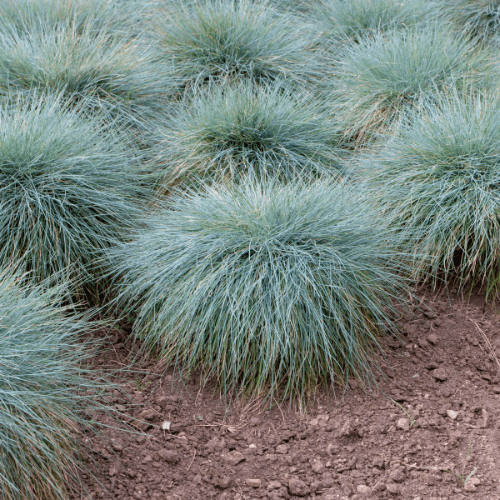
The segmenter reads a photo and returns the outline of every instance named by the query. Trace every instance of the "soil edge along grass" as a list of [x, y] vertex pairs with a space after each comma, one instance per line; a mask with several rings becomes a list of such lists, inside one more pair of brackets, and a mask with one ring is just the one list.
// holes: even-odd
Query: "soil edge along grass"
[[81, 432], [91, 429], [90, 422], [84, 418], [83, 411], [104, 408], [97, 395], [106, 385], [83, 367], [86, 360], [92, 356], [96, 346], [82, 340], [81, 335], [96, 327], [83, 315], [69, 316], [67, 310], [60, 305], [60, 290], [53, 288], [47, 290], [40, 286], [26, 286], [26, 279], [1, 271], [0, 279], [0, 495], [3, 500], [67, 500], [68, 494], [79, 482], [78, 473], [81, 467], [79, 453]]
[[239, 391], [246, 395], [307, 399], [318, 384], [330, 382], [335, 390], [352, 376], [369, 383], [373, 365], [372, 353], [379, 349], [378, 336], [390, 329], [395, 300], [407, 295], [403, 268], [394, 249], [394, 236], [354, 188], [329, 181], [309, 185], [297, 182], [284, 186], [276, 183], [261, 185], [247, 182], [238, 187], [214, 187], [172, 196], [168, 206], [149, 215], [131, 241], [111, 250], [110, 257], [118, 282], [119, 304], [138, 311], [133, 331], [143, 342], [144, 349], [175, 366], [185, 374], [201, 369], [204, 381], [215, 377], [224, 392]]

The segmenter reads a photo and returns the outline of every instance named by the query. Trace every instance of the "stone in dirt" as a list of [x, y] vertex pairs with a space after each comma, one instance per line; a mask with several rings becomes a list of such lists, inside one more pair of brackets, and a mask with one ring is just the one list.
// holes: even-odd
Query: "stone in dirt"
[[400, 418], [396, 423], [396, 427], [404, 431], [409, 431], [410, 427], [410, 420], [406, 418]]
[[464, 488], [467, 491], [476, 491], [476, 486], [480, 485], [480, 479], [478, 478], [472, 477], [465, 483]]
[[446, 413], [450, 419], [455, 420], [456, 420], [458, 416], [458, 412], [453, 410], [447, 410]]
[[401, 492], [401, 486], [397, 484], [393, 483], [388, 483], [387, 485], [386, 483], [386, 488], [389, 493], [393, 495], [399, 495]]
[[309, 495], [310, 489], [308, 485], [303, 481], [297, 478], [292, 478], [289, 480], [288, 489], [290, 494], [302, 497]]
[[232, 466], [235, 466], [242, 462], [246, 460], [245, 456], [240, 452], [234, 451], [235, 452], [231, 452], [224, 456], [224, 458], [225, 462]]
[[323, 472], [325, 467], [324, 466], [322, 462], [318, 459], [314, 459], [311, 464], [312, 470], [316, 473], [318, 474]]
[[437, 335], [435, 334], [430, 334], [427, 338], [427, 340], [430, 344], [435, 345], [438, 343], [439, 339]]
[[358, 485], [357, 488], [357, 492], [362, 495], [367, 496], [371, 494], [371, 488], [365, 485]]
[[270, 481], [268, 485], [268, 489], [270, 490], [274, 489], [278, 489], [282, 487], [282, 484], [278, 481]]
[[261, 484], [261, 480], [259, 479], [247, 478], [245, 481], [248, 486], [254, 488], [260, 488]]
[[234, 482], [232, 478], [227, 476], [222, 476], [224, 477], [217, 477], [216, 482], [217, 486], [222, 489], [226, 489], [233, 485]]
[[489, 415], [486, 409], [483, 408], [481, 411], [482, 413], [482, 418], [481, 427], [483, 428], [487, 428], [489, 425]]
[[437, 381], [445, 382], [448, 378], [448, 375], [446, 371], [443, 367], [436, 368], [438, 369], [433, 370], [431, 374], [433, 378]]
[[158, 456], [163, 460], [168, 463], [174, 465], [180, 462], [180, 457], [179, 455], [176, 451], [163, 449], [158, 452]]
[[281, 454], [287, 454], [289, 450], [289, 446], [285, 444], [281, 444], [283, 445], [278, 445], [276, 448], [276, 453]]

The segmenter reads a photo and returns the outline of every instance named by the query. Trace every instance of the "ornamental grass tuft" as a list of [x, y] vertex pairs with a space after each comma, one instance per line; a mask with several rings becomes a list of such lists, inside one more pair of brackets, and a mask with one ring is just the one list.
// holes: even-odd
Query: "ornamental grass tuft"
[[340, 168], [339, 131], [328, 115], [310, 95], [293, 93], [281, 85], [259, 87], [249, 83], [230, 88], [213, 88], [208, 92], [199, 93], [191, 100], [182, 104], [160, 129], [157, 150], [157, 166], [159, 175], [163, 176], [168, 185], [190, 179], [218, 180], [225, 179], [237, 180], [250, 173], [260, 179], [274, 178], [289, 181], [299, 177], [312, 178], [337, 172]]
[[14, 32], [0, 37], [0, 95], [9, 96], [16, 93], [22, 95], [33, 91], [51, 93], [62, 93], [65, 99], [72, 103], [84, 100], [88, 105], [89, 111], [104, 117], [109, 114], [112, 119], [119, 118], [123, 127], [140, 126], [154, 117], [157, 110], [165, 105], [163, 99], [169, 91], [166, 85], [166, 80], [161, 78], [161, 68], [152, 68], [152, 51], [139, 39], [132, 41], [121, 36], [94, 32], [91, 24], [80, 31], [73, 25], [65, 25], [22, 36]]
[[311, 185], [300, 182], [284, 185], [269, 183], [263, 185], [247, 182], [229, 187], [213, 186], [203, 190], [173, 195], [168, 206], [151, 213], [130, 241], [110, 251], [112, 267], [118, 277], [119, 304], [138, 311], [133, 331], [143, 342], [144, 349], [175, 365], [186, 374], [200, 369], [205, 381], [215, 377], [224, 392], [240, 391], [243, 395], [306, 400], [319, 383], [344, 384], [351, 375], [368, 384], [373, 366], [372, 354], [380, 348], [379, 335], [390, 330], [394, 305], [405, 291], [404, 270], [394, 249], [394, 238], [381, 219], [361, 197], [359, 188], [337, 183], [321, 181]]
[[492, 70], [491, 60], [487, 54], [475, 50], [473, 44], [453, 33], [443, 25], [430, 24], [425, 27], [412, 30], [394, 32], [384, 35], [378, 35], [346, 47], [341, 52], [334, 70], [335, 78], [331, 95], [336, 103], [338, 119], [344, 122], [347, 135], [351, 137], [364, 138], [381, 131], [400, 117], [402, 112], [418, 103], [422, 95], [430, 95], [452, 84], [461, 85], [463, 81], [481, 83], [486, 80]]
[[425, 0], [408, 0], [404, 2], [396, 0], [320, 0], [312, 5], [313, 16], [322, 34], [323, 39], [336, 43], [357, 42], [363, 42], [367, 37], [395, 30], [412, 28], [425, 20], [432, 14], [432, 4]]
[[97, 346], [81, 338], [83, 333], [90, 331], [96, 327], [81, 315], [68, 316], [66, 308], [58, 305], [60, 298], [56, 287], [46, 291], [42, 287], [24, 286], [23, 279], [1, 271], [0, 276], [0, 496], [3, 500], [67, 500], [68, 494], [78, 482], [77, 474], [81, 467], [78, 435], [85, 430], [90, 430], [89, 422], [84, 418], [83, 411], [105, 410], [98, 393], [107, 386], [83, 367]]
[[437, 5], [442, 11], [445, 17], [450, 21], [466, 36], [470, 36], [481, 42], [486, 42], [492, 37], [498, 36], [500, 28], [500, 0], [438, 0]]
[[14, 33], [20, 36], [31, 35], [47, 29], [52, 29], [65, 26], [72, 26], [78, 33], [90, 28], [94, 33], [103, 32], [110, 34], [122, 33], [124, 35], [139, 31], [135, 25], [140, 19], [140, 14], [145, 12], [144, 3], [136, 0], [125, 0], [118, 3], [114, 0], [3, 0], [0, 4], [0, 33]]
[[[389, 140], [375, 156], [370, 155], [360, 165], [371, 179], [373, 194], [384, 209], [388, 218], [404, 234], [411, 234], [415, 251], [414, 264], [417, 279], [437, 281], [441, 277], [448, 283], [456, 283], [460, 289], [482, 286], [489, 293], [498, 293], [500, 282], [500, 98], [497, 93], [461, 92], [455, 91], [440, 97], [438, 106], [433, 102], [408, 116], [408, 122], [400, 126], [395, 137]], [[423, 259], [423, 255], [431, 256], [431, 260]]]
[[155, 21], [155, 31], [159, 49], [158, 56], [161, 61], [170, 63], [170, 76], [177, 81], [180, 89], [190, 89], [209, 82], [225, 83], [249, 79], [254, 82], [263, 83], [286, 79], [292, 82], [309, 82], [318, 76], [319, 71], [315, 53], [311, 48], [313, 41], [310, 31], [289, 12], [280, 11], [267, 1], [239, 0], [204, 0], [180, 5], [169, 13], [165, 13]]
[[16, 100], [0, 105], [0, 268], [17, 262], [20, 271], [32, 271], [35, 279], [42, 280], [66, 270], [79, 281], [94, 278], [93, 262], [102, 250], [120, 240], [140, 211], [139, 204], [144, 192], [138, 185], [142, 179], [138, 157], [121, 136], [110, 126], [103, 126], [87, 118], [82, 111], [61, 107], [61, 99], [41, 97], [26, 101]]

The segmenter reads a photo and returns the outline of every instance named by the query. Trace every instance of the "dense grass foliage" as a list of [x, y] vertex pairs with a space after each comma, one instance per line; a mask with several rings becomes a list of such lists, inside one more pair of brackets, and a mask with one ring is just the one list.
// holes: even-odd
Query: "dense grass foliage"
[[37, 279], [48, 278], [70, 266], [72, 274], [82, 280], [99, 251], [115, 243], [122, 238], [122, 232], [130, 228], [137, 213], [141, 195], [138, 185], [141, 178], [137, 155], [111, 127], [98, 126], [76, 110], [61, 109], [58, 99], [41, 100], [19, 101], [3, 105], [0, 109], [0, 267], [19, 261], [20, 269], [33, 271]]
[[442, 25], [428, 25], [426, 28], [409, 31], [399, 31], [384, 35], [378, 35], [347, 47], [340, 54], [335, 70], [336, 78], [331, 96], [339, 105], [338, 110], [339, 118], [345, 121], [347, 133], [353, 136], [362, 136], [379, 131], [398, 118], [401, 112], [413, 106], [424, 95], [430, 95], [452, 83], [458, 84], [465, 79], [469, 82], [481, 79], [492, 65], [486, 55], [475, 51], [471, 43], [452, 33]]
[[33, 35], [41, 30], [59, 28], [65, 26], [71, 26], [78, 32], [90, 29], [95, 32], [115, 33], [119, 32], [126, 34], [138, 31], [138, 26], [134, 26], [140, 19], [140, 13], [146, 13], [145, 5], [148, 1], [130, 0], [119, 1], [113, 0], [3, 0], [0, 4], [0, 33], [14, 33], [20, 36]]
[[110, 114], [121, 118], [125, 126], [138, 125], [153, 118], [155, 113], [160, 106], [165, 106], [162, 99], [168, 91], [165, 79], [159, 77], [160, 67], [152, 68], [151, 51], [138, 40], [133, 42], [120, 36], [94, 32], [91, 25], [83, 27], [80, 32], [75, 26], [69, 25], [44, 30], [23, 36], [13, 33], [0, 37], [0, 94], [25, 93], [38, 89], [45, 92], [64, 93], [68, 100], [75, 102], [84, 98], [91, 111]]
[[340, 42], [344, 43], [348, 41], [361, 42], [367, 37], [397, 29], [405, 29], [410, 28], [425, 20], [433, 12], [432, 3], [427, 0], [407, 0], [403, 2], [399, 0], [320, 0], [312, 4], [312, 11], [318, 27], [321, 31], [324, 39], [334, 42]]
[[[457, 279], [460, 286], [485, 285], [488, 291], [500, 288], [500, 100], [498, 94], [468, 94], [464, 97], [455, 92], [442, 98], [438, 107], [432, 103], [423, 109], [423, 115], [414, 114], [409, 117], [409, 123], [401, 126], [396, 136], [385, 145], [375, 157], [369, 155], [362, 164], [372, 178], [373, 194], [383, 205], [395, 225], [419, 238], [419, 244], [414, 246], [417, 278], [430, 279], [443, 271], [446, 281]], [[428, 260], [422, 260], [421, 256], [426, 254], [432, 257], [430, 269]]]
[[202, 0], [204, 1], [178, 5], [176, 10], [157, 19], [155, 30], [159, 48], [159, 56], [162, 61], [171, 63], [171, 76], [175, 78], [181, 88], [190, 88], [212, 81], [223, 83], [246, 79], [263, 83], [285, 78], [292, 81], [306, 82], [317, 75], [318, 67], [314, 52], [310, 49], [311, 39], [308, 29], [297, 21], [290, 12], [283, 13], [265, 1], [242, 0], [237, 2], [233, 0]]
[[498, 36], [500, 29], [500, 0], [438, 0], [438, 5], [444, 13], [447, 19], [454, 23], [458, 29], [462, 31], [465, 36], [471, 36], [482, 42], [486, 41], [494, 36]]
[[24, 287], [19, 280], [1, 271], [0, 278], [0, 497], [5, 500], [68, 500], [68, 491], [77, 479], [77, 472], [79, 468], [78, 445], [75, 438], [77, 433], [90, 426], [82, 416], [82, 410], [100, 409], [98, 390], [104, 387], [95, 377], [91, 380], [81, 365], [92, 355], [91, 345], [78, 337], [93, 326], [82, 316], [69, 317], [66, 310], [58, 305], [59, 299], [55, 288], [48, 292], [36, 287]]
[[181, 105], [175, 114], [169, 118], [160, 130], [158, 150], [158, 168], [166, 183], [170, 184], [195, 178], [236, 180], [249, 173], [261, 179], [276, 178], [289, 181], [299, 177], [313, 178], [323, 174], [332, 174], [340, 168], [340, 149], [338, 145], [338, 131], [326, 112], [309, 96], [294, 94], [281, 85], [263, 88], [250, 84], [242, 84], [233, 88], [213, 89], [209, 92], [197, 94], [193, 100]]
[[370, 376], [372, 351], [378, 347], [377, 335], [389, 328], [394, 297], [401, 296], [405, 287], [393, 250], [394, 238], [356, 189], [343, 184], [317, 183], [309, 186], [301, 182], [287, 185], [242, 183], [239, 187], [212, 187], [202, 191], [173, 196], [168, 207], [150, 215], [131, 241], [112, 251], [115, 273], [121, 277], [119, 287], [121, 303], [138, 311], [133, 332], [144, 341], [143, 346], [188, 373], [200, 368], [205, 378], [216, 377], [224, 391], [239, 389], [248, 394], [306, 398], [318, 383], [330, 381], [344, 382], [350, 375], [361, 378]]

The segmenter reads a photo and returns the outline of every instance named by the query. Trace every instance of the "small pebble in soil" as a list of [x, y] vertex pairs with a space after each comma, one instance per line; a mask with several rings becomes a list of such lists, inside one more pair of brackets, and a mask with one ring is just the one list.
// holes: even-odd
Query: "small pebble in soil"
[[388, 483], [387, 485], [386, 483], [386, 488], [389, 493], [394, 495], [398, 495], [401, 493], [401, 489], [400, 485], [393, 483]]
[[357, 491], [360, 495], [367, 496], [371, 494], [371, 490], [368, 486], [364, 485], [358, 485], [357, 487]]
[[467, 491], [476, 491], [476, 487], [480, 485], [480, 479], [478, 478], [472, 477], [465, 483], [464, 488]]
[[310, 489], [307, 484], [303, 481], [297, 478], [290, 478], [288, 488], [290, 494], [302, 497], [309, 495]]
[[218, 477], [216, 481], [217, 485], [218, 486], [222, 489], [226, 489], [233, 485], [233, 480], [232, 478], [227, 476], [222, 476], [224, 477]]
[[427, 340], [430, 344], [435, 345], [437, 344], [439, 340], [437, 335], [435, 334], [430, 334], [427, 338]]
[[448, 375], [446, 371], [443, 367], [440, 367], [432, 371], [431, 376], [437, 381], [445, 382], [448, 378]]
[[278, 445], [276, 448], [276, 453], [281, 454], [287, 454], [289, 450], [289, 446], [285, 444], [281, 444], [283, 445]]
[[282, 484], [278, 481], [270, 481], [268, 485], [268, 489], [270, 490], [274, 489], [278, 489], [282, 487]]
[[456, 420], [458, 416], [458, 412], [453, 410], [447, 410], [446, 413], [450, 419], [455, 420]]
[[246, 460], [245, 456], [240, 452], [234, 451], [235, 452], [231, 452], [224, 456], [224, 460], [230, 465], [235, 466], [242, 462]]
[[248, 486], [254, 488], [260, 488], [261, 484], [261, 480], [259, 479], [247, 478], [245, 481]]
[[322, 462], [318, 459], [314, 459], [311, 464], [312, 469], [315, 473], [319, 474], [323, 472], [325, 467], [324, 466]]
[[396, 423], [396, 427], [404, 431], [409, 431], [410, 427], [410, 420], [406, 418], [400, 418]]

